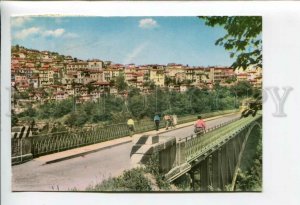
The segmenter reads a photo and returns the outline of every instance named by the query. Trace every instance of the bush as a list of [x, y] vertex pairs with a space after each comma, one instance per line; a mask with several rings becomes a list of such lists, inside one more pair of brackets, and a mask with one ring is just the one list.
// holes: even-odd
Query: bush
[[164, 175], [159, 172], [159, 159], [158, 154], [153, 154], [147, 162], [145, 171], [151, 174], [155, 177], [157, 185], [160, 189], [167, 190], [171, 190], [170, 183], [166, 182]]
[[143, 169], [139, 168], [134, 168], [136, 169], [129, 170], [124, 172], [122, 176], [115, 178], [111, 178], [107, 180], [104, 181], [104, 182], [93, 187], [89, 187], [88, 186], [87, 191], [140, 191], [151, 191], [151, 184], [150, 182], [144, 175]]
[[25, 111], [19, 114], [18, 113], [18, 117], [35, 117], [37, 114], [36, 110], [33, 108], [31, 107], [33, 106], [29, 106]]
[[81, 111], [79, 111], [75, 113], [72, 113], [68, 116], [67, 117], [64, 123], [66, 125], [70, 127], [74, 127], [74, 126], [78, 127], [82, 127], [89, 119], [90, 118], [86, 115], [87, 114]]

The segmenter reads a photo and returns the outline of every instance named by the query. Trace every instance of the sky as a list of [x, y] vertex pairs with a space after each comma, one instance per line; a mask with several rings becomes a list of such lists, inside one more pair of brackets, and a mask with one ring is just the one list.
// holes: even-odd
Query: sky
[[12, 45], [18, 45], [33, 49], [42, 50], [46, 50], [78, 58], [84, 60], [96, 58], [104, 61], [109, 60], [115, 63], [128, 64], [133, 63], [137, 65], [152, 64], [162, 64], [175, 63], [193, 66], [230, 66], [234, 60], [229, 57], [229, 53], [222, 46], [215, 46], [215, 41], [220, 37], [224, 36], [225, 32], [221, 27], [207, 27], [202, 20], [196, 17], [83, 17], [25, 16], [23, 17], [12, 17], [11, 22], [11, 29]]

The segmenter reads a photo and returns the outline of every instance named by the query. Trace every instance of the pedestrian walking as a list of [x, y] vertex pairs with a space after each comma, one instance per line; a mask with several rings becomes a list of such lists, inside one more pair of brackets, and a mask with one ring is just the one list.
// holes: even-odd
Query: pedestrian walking
[[156, 113], [154, 117], [155, 127], [156, 125], [156, 131], [160, 130], [159, 129], [160, 117], [157, 113]]
[[164, 117], [165, 122], [166, 126], [166, 130], [168, 130], [169, 126], [170, 126], [172, 121], [171, 120], [171, 116], [168, 114], [167, 113]]
[[127, 121], [127, 125], [130, 132], [130, 136], [132, 136], [132, 133], [135, 131], [134, 122], [132, 118], [129, 118]]
[[178, 119], [177, 116], [178, 115], [173, 114], [172, 117], [172, 127], [175, 128], [177, 124]]

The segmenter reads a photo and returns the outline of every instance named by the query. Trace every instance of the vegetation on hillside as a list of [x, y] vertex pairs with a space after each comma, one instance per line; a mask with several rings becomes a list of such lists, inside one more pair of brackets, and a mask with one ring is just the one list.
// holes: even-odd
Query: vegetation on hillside
[[192, 88], [182, 94], [174, 91], [169, 91], [166, 89], [157, 88], [150, 94], [144, 94], [135, 88], [128, 89], [128, 96], [104, 95], [95, 102], [75, 103], [75, 98], [71, 97], [68, 99], [60, 101], [49, 101], [36, 106], [28, 105], [26, 109], [21, 113], [14, 115], [14, 124], [18, 123], [18, 119], [30, 121], [34, 120], [36, 121], [47, 120], [58, 121], [69, 127], [80, 127], [88, 123], [110, 122], [118, 123], [125, 122], [127, 117], [131, 116], [135, 119], [151, 119], [157, 111], [162, 115], [168, 113], [180, 116], [199, 113], [204, 113], [222, 110], [232, 109], [238, 107], [238, 101], [243, 98], [250, 95], [255, 91], [249, 83], [245, 82], [239, 82], [230, 88], [220, 86], [216, 86], [216, 90], [201, 90], [197, 88]]

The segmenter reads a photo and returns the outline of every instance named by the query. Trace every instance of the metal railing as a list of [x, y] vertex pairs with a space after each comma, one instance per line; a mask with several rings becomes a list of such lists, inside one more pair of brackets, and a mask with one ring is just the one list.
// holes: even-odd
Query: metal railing
[[34, 157], [55, 152], [58, 152], [82, 146], [98, 143], [110, 140], [129, 135], [130, 134], [126, 124], [117, 124], [116, 125], [106, 126], [102, 128], [93, 129], [88, 131], [68, 132], [54, 133], [47, 135], [35, 136], [32, 140], [33, 147], [32, 149], [32, 153]]
[[258, 115], [254, 117], [250, 117], [239, 119], [234, 119], [230, 121], [213, 127], [206, 131], [206, 133], [202, 135], [196, 134], [179, 139], [179, 143], [183, 143], [186, 145], [184, 146], [179, 146], [185, 149], [180, 151], [184, 153], [186, 163], [187, 162], [192, 161], [200, 155], [231, 136], [235, 135], [248, 126], [253, 122], [262, 117], [260, 116], [262, 115]]
[[[66, 150], [78, 147], [102, 142], [130, 135], [130, 131], [125, 123], [109, 125], [91, 128], [88, 130], [79, 130], [71, 132], [63, 132], [44, 134], [33, 136], [32, 143], [32, 151], [33, 157], [35, 157], [43, 155]], [[135, 133], [140, 133], [152, 130], [156, 129], [155, 128], [154, 122], [149, 120], [135, 122]], [[221, 111], [210, 113], [201, 114], [204, 118], [217, 116], [218, 115], [231, 113], [238, 110], [228, 110], [226, 111]], [[193, 115], [194, 116], [186, 116], [178, 119], [178, 124], [190, 122], [195, 120], [197, 116]], [[164, 127], [166, 123], [160, 123], [160, 128]]]

